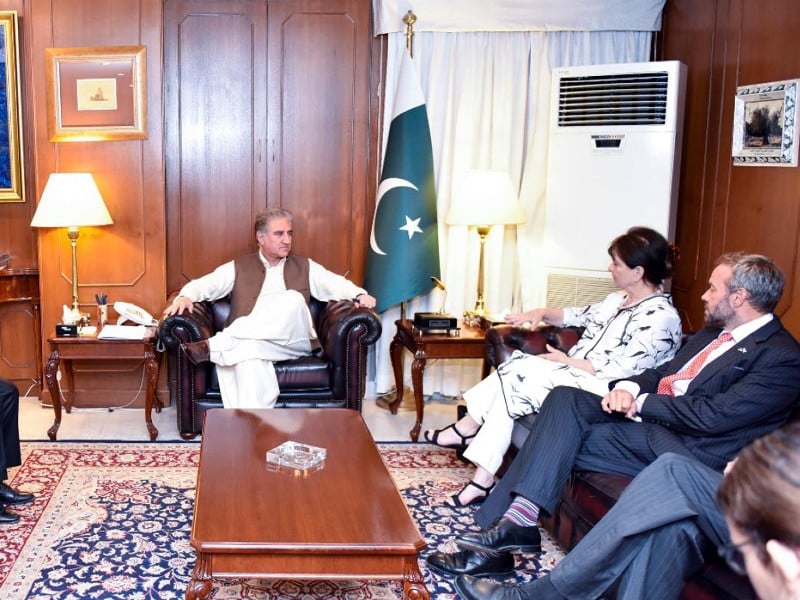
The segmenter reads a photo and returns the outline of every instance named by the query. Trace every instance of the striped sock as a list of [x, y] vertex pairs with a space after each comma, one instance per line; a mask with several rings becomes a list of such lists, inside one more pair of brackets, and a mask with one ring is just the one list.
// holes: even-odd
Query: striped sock
[[538, 521], [538, 517], [540, 510], [539, 506], [523, 497], [519, 495], [517, 495], [503, 517], [520, 526], [527, 527], [536, 526]]

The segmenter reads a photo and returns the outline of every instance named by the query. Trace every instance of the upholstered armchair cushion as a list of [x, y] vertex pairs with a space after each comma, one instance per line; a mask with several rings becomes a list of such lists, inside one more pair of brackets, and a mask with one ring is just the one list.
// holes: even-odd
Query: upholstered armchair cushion
[[[376, 313], [349, 300], [322, 302], [312, 298], [310, 308], [321, 347], [314, 355], [274, 363], [280, 391], [276, 407], [344, 407], [360, 411], [364, 393], [366, 369], [366, 348], [377, 341], [381, 333], [381, 323]], [[162, 320], [159, 327], [159, 335], [167, 351], [169, 389], [172, 401], [177, 405], [178, 430], [184, 438], [189, 439], [201, 432], [203, 417], [206, 410], [223, 406], [215, 366], [211, 363], [193, 365], [179, 348], [180, 344], [209, 338], [225, 327], [230, 310], [228, 298], [212, 302], [195, 303], [193, 312], [170, 316]]]

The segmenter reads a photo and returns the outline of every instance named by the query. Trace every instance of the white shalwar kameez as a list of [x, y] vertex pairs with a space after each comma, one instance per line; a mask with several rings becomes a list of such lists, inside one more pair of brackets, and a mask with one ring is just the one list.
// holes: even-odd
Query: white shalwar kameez
[[[251, 314], [239, 317], [223, 330], [209, 339], [210, 359], [215, 362], [224, 408], [272, 408], [280, 394], [273, 362], [305, 356], [311, 353], [311, 342], [316, 336], [310, 312], [303, 297], [298, 291], [286, 290], [283, 273], [285, 258], [272, 267], [259, 252], [259, 257], [265, 266], [265, 279]], [[345, 278], [329, 271], [309, 258], [309, 280], [311, 296], [323, 301], [352, 298], [367, 292]], [[235, 275], [234, 261], [222, 265], [209, 274], [189, 282], [181, 289], [180, 294], [196, 302], [223, 298], [233, 290]]]

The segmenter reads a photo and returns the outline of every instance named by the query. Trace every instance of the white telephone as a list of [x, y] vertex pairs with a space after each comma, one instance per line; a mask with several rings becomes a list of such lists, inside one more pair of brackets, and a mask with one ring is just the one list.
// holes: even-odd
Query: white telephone
[[114, 309], [120, 316], [117, 322], [119, 326], [129, 320], [139, 325], [152, 326], [157, 326], [158, 322], [150, 313], [132, 303], [126, 302], [118, 301], [113, 304]]

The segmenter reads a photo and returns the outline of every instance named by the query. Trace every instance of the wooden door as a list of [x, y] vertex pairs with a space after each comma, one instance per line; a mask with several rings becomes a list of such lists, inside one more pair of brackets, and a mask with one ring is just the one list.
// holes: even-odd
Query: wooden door
[[281, 206], [295, 213], [295, 253], [311, 257], [332, 270], [361, 281], [375, 185], [377, 122], [377, 63], [374, 59], [370, 0], [167, 0], [165, 7], [165, 88], [168, 292], [176, 291], [187, 281], [255, 248], [251, 226], [256, 212], [267, 206]]
[[266, 123], [266, 6], [265, 0], [166, 0], [164, 12], [164, 72], [167, 244], [167, 292], [176, 291], [187, 281], [206, 273], [220, 264], [255, 248], [252, 224], [255, 213], [266, 206], [266, 162], [264, 154]]

